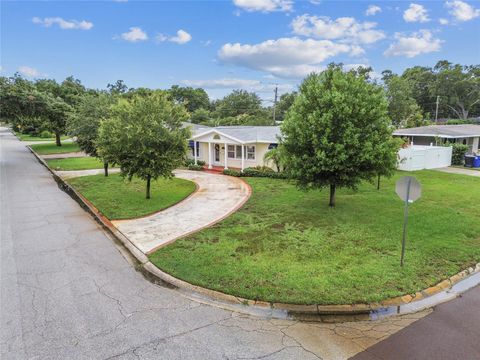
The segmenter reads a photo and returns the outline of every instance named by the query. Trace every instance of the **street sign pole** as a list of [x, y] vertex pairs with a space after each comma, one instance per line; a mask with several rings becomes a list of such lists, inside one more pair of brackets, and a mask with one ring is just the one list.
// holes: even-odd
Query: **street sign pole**
[[402, 268], [404, 265], [404, 259], [406, 247], [407, 228], [409, 204], [412, 203], [421, 197], [421, 186], [414, 176], [403, 176], [402, 178], [398, 179], [396, 183], [395, 190], [400, 199], [404, 202], [404, 214], [403, 235], [402, 240], [401, 259], [400, 264]]
[[408, 179], [408, 180], [406, 192], [405, 206], [404, 211], [404, 215], [403, 236], [402, 241], [401, 262], [401, 267], [403, 267], [404, 263], [404, 258], [406, 241], [406, 237], [408, 218], [408, 209], [410, 193], [411, 183], [411, 178]]

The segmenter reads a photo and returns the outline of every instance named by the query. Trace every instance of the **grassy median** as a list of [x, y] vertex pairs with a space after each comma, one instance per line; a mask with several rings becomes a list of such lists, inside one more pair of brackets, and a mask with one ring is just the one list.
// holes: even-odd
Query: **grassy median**
[[75, 170], [98, 169], [102, 168], [103, 170], [104, 165], [102, 161], [98, 160], [97, 158], [89, 157], [75, 157], [77, 158], [54, 159], [46, 160], [49, 167], [55, 170], [66, 171]]
[[71, 142], [66, 142], [62, 143], [62, 146], [58, 146], [54, 143], [35, 144], [30, 147], [40, 155], [59, 154], [75, 152], [81, 151], [77, 143]]
[[[159, 250], [150, 256], [151, 261], [164, 271], [194, 284], [246, 298], [277, 302], [335, 304], [373, 302], [417, 291], [432, 285], [480, 261], [480, 179], [468, 176], [448, 174], [434, 171], [422, 171], [413, 173], [397, 173], [391, 180], [384, 180], [379, 191], [370, 183], [361, 184], [358, 192], [343, 189], [338, 192], [336, 209], [328, 208], [328, 191], [301, 192], [287, 181], [261, 178], [244, 178], [253, 187], [253, 195], [242, 209], [220, 223]], [[422, 185], [422, 197], [411, 205], [408, 232], [405, 267], [399, 267], [403, 218], [403, 204], [394, 191], [395, 180], [404, 175], [415, 175]]]
[[108, 218], [112, 220], [125, 219], [144, 216], [169, 207], [182, 200], [192, 193], [196, 187], [195, 183], [187, 180], [177, 178], [167, 179], [159, 179], [151, 182], [151, 199], [145, 199], [145, 194], [146, 182], [137, 178], [133, 178], [131, 182], [117, 174], [112, 174], [107, 177], [103, 175], [86, 176], [69, 179], [68, 182], [84, 196], [98, 209]]

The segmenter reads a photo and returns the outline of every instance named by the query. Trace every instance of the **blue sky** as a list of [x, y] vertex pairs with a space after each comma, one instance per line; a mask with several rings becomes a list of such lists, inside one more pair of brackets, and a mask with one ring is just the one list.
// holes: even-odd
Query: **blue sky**
[[258, 92], [262, 98], [271, 98], [274, 85], [279, 84], [280, 93], [294, 89], [309, 71], [319, 71], [330, 62], [341, 62], [349, 66], [370, 65], [378, 75], [385, 68], [401, 73], [406, 67], [417, 65], [433, 66], [438, 60], [445, 59], [464, 64], [478, 64], [480, 57], [480, 1], [474, 1], [313, 1], [270, 0], [197, 1], [35, 1], [1, 1], [1, 75], [10, 75], [18, 71], [31, 78], [50, 77], [61, 80], [70, 75], [77, 77], [88, 87], [103, 88], [110, 82], [122, 79], [131, 87], [167, 88], [174, 84], [204, 87], [213, 98], [219, 97], [237, 87]]

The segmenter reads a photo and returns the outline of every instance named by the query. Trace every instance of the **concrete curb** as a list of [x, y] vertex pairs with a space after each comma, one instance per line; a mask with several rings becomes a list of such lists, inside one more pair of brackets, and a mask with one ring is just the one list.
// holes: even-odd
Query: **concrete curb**
[[68, 194], [104, 228], [110, 234], [125, 247], [138, 263], [140, 270], [152, 281], [178, 290], [184, 293], [187, 297], [222, 308], [255, 315], [283, 318], [291, 317], [311, 321], [330, 321], [329, 317], [335, 317], [343, 321], [362, 320], [417, 312], [456, 298], [469, 289], [480, 284], [480, 263], [466, 269], [431, 287], [415, 293], [389, 299], [376, 303], [365, 304], [323, 305], [317, 304], [309, 305], [278, 303], [250, 300], [191, 284], [175, 277], [163, 271], [150, 262], [146, 254], [141, 251], [85, 198], [48, 167], [47, 163], [31, 148], [27, 146], [41, 164], [45, 166], [62, 189]]

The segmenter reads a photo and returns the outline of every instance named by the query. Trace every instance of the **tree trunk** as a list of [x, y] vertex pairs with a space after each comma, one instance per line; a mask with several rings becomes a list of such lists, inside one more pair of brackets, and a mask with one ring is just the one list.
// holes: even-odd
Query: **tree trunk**
[[334, 184], [330, 184], [330, 198], [329, 205], [330, 207], [334, 207], [335, 205], [335, 197], [336, 185]]
[[149, 176], [151, 175], [147, 176], [147, 180], [146, 193], [146, 199], [150, 199], [150, 188], [151, 176]]
[[61, 138], [61, 137], [59, 132], [55, 132], [56, 147], [57, 146], [62, 146], [60, 138]]
[[104, 162], [104, 174], [107, 178], [109, 174], [108, 171], [108, 162]]
[[377, 190], [380, 190], [380, 179], [381, 177], [379, 173], [377, 176]]

